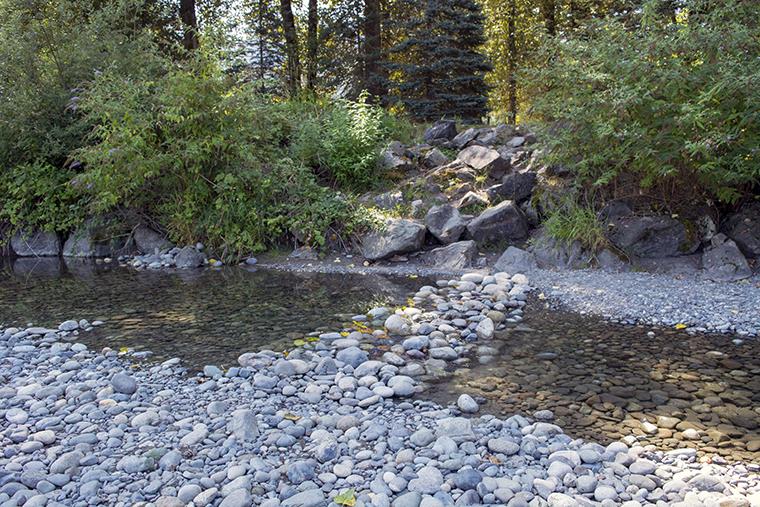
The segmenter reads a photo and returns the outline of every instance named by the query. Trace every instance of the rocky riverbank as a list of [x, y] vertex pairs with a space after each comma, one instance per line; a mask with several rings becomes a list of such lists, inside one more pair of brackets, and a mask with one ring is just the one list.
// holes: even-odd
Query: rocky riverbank
[[[565, 436], [548, 411], [536, 412], [531, 420], [521, 417], [465, 416], [479, 411], [478, 402], [465, 395], [449, 408], [409, 397], [419, 391], [418, 376], [473, 353], [488, 356], [488, 342], [495, 332], [519, 324], [528, 286], [525, 276], [471, 274], [419, 289], [410, 306], [394, 311], [379, 307], [355, 318], [354, 327], [323, 334], [285, 355], [268, 351], [242, 354], [238, 366], [225, 371], [210, 365], [200, 375], [189, 378], [177, 359], [158, 364], [136, 362], [111, 349], [98, 354], [75, 342], [86, 323], [69, 320], [54, 331], [42, 328], [8, 329], [0, 331], [0, 410], [2, 453], [0, 460], [0, 505], [220, 505], [224, 507], [254, 505], [281, 506], [366, 505], [404, 507], [456, 505], [751, 505], [760, 502], [760, 468], [755, 464], [698, 461], [693, 448], [664, 452], [638, 445], [635, 439], [606, 446]], [[367, 341], [377, 345], [380, 356], [372, 359], [359, 345]]]
[[756, 276], [748, 280], [732, 283], [707, 281], [692, 275], [678, 277], [662, 274], [640, 273], [613, 273], [596, 270], [552, 271], [536, 270], [531, 272], [531, 279], [552, 305], [565, 307], [573, 311], [601, 316], [615, 322], [630, 324], [638, 323], [661, 326], [679, 326], [693, 332], [735, 333], [741, 336], [760, 336], [760, 277]]

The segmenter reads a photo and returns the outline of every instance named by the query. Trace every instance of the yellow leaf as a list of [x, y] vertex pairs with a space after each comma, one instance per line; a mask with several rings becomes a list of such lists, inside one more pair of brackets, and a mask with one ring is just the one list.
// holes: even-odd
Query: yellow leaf
[[686, 329], [687, 327], [687, 325], [682, 323], [679, 323], [675, 325], [675, 329], [679, 330]]
[[335, 496], [333, 500], [336, 504], [342, 505], [348, 507], [353, 507], [356, 502], [355, 493], [354, 489], [348, 489]]

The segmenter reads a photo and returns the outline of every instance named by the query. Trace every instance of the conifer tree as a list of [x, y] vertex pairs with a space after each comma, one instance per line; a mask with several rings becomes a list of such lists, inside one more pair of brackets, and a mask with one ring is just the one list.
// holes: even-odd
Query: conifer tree
[[485, 115], [487, 110], [487, 86], [483, 75], [491, 68], [486, 57], [478, 51], [485, 41], [483, 27], [484, 19], [479, 6], [475, 0], [410, 0], [410, 7], [407, 11], [406, 32], [408, 36], [391, 49], [392, 60], [389, 64], [396, 97], [413, 117], [424, 120], [438, 119], [445, 116], [467, 119], [478, 119]]

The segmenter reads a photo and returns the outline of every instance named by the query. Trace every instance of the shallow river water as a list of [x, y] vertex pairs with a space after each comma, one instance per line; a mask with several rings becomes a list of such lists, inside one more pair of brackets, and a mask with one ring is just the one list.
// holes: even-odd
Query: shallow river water
[[[480, 397], [485, 413], [529, 415], [544, 408], [554, 411], [559, 425], [572, 435], [604, 442], [635, 434], [664, 449], [691, 446], [732, 459], [760, 461], [760, 342], [752, 339], [736, 345], [728, 335], [691, 335], [672, 329], [621, 326], [571, 313], [550, 311], [538, 300], [529, 302], [523, 323], [499, 334], [490, 344], [501, 352], [485, 365], [475, 354], [469, 364], [428, 380], [428, 390], [423, 396], [448, 404], [462, 391]], [[131, 348], [152, 351], [156, 360], [179, 356], [191, 370], [209, 364], [232, 366], [240, 353], [265, 348], [284, 349], [312, 331], [338, 329], [354, 315], [379, 304], [402, 305], [415, 290], [431, 280], [373, 275], [345, 275], [309, 274], [226, 268], [219, 270], [140, 272], [116, 266], [70, 261], [24, 259], [0, 268], [0, 325], [52, 325], [69, 318], [103, 319], [107, 325], [77, 338], [91, 347]]]

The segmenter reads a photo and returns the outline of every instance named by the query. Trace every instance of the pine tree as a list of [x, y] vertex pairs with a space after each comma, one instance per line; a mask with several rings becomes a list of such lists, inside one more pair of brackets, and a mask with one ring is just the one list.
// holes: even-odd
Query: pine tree
[[391, 48], [392, 60], [389, 65], [396, 97], [413, 117], [424, 120], [431, 120], [446, 116], [467, 119], [479, 119], [487, 113], [487, 87], [484, 77], [490, 66], [486, 57], [478, 51], [484, 43], [484, 19], [476, 0], [410, 0], [412, 8], [416, 2], [416, 9], [407, 11], [407, 16], [414, 12], [406, 23], [407, 37]]

